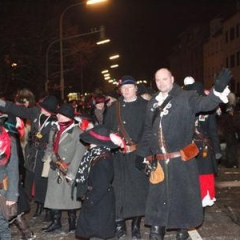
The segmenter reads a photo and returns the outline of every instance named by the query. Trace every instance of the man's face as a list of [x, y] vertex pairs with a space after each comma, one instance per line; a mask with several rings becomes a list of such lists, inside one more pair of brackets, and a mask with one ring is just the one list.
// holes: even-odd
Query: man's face
[[174, 77], [171, 74], [167, 69], [161, 69], [157, 71], [155, 75], [155, 80], [157, 88], [163, 93], [167, 93], [172, 89], [174, 81]]
[[137, 89], [136, 85], [132, 84], [123, 84], [125, 85], [121, 86], [120, 91], [121, 89], [121, 93], [125, 100], [134, 100], [132, 99], [136, 98]]

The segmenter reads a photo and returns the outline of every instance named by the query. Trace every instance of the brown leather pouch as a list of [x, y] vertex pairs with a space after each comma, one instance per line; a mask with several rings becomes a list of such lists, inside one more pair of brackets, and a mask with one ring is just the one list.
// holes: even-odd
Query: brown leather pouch
[[188, 145], [184, 148], [180, 150], [181, 158], [183, 161], [187, 161], [192, 159], [193, 158], [198, 155], [199, 151], [199, 150], [196, 144], [194, 143], [192, 143]]
[[151, 171], [149, 179], [150, 183], [155, 184], [157, 184], [163, 181], [164, 179], [164, 172], [161, 165], [160, 164], [158, 160], [157, 164], [157, 168], [155, 170]]

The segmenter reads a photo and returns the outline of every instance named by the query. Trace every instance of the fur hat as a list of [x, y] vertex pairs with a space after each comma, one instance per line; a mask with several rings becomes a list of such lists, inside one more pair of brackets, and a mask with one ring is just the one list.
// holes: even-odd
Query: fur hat
[[56, 97], [54, 96], [48, 95], [50, 96], [47, 96], [39, 100], [37, 104], [38, 105], [43, 108], [49, 112], [54, 113], [56, 113], [57, 108], [58, 104], [58, 101]]
[[69, 104], [65, 103], [64, 103], [57, 109], [57, 113], [65, 116], [66, 117], [71, 118], [69, 119], [74, 119], [75, 115], [74, 113], [75, 111], [73, 106]]
[[125, 76], [123, 76], [119, 81], [119, 85], [121, 86], [127, 84], [132, 84], [136, 85], [136, 81], [135, 78], [131, 77], [133, 76], [127, 75]]
[[97, 125], [91, 129], [86, 131], [81, 134], [80, 135], [80, 139], [87, 143], [91, 144], [95, 144], [101, 146], [105, 146], [111, 148], [117, 148], [118, 146], [113, 143], [110, 137], [110, 131], [103, 126], [104, 125]]

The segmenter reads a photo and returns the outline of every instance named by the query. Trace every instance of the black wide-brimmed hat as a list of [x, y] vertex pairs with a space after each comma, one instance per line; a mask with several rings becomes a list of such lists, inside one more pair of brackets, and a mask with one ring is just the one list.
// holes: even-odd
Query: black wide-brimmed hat
[[64, 103], [57, 109], [57, 113], [65, 116], [71, 119], [74, 119], [75, 115], [74, 113], [75, 111], [73, 106], [69, 104], [65, 103]]
[[58, 104], [58, 99], [54, 96], [51, 95], [47, 96], [39, 100], [37, 104], [38, 105], [43, 108], [49, 112], [54, 113], [56, 113]]
[[91, 144], [95, 144], [99, 146], [105, 146], [111, 148], [118, 148], [118, 146], [113, 143], [110, 138], [110, 131], [103, 126], [104, 125], [97, 125], [91, 129], [86, 131], [81, 134], [80, 135], [80, 139], [87, 143]]

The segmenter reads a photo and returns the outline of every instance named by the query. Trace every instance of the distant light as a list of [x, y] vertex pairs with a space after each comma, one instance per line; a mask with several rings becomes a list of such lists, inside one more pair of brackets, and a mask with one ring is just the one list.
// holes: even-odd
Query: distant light
[[119, 55], [112, 55], [114, 56], [110, 56], [109, 59], [111, 60], [119, 58]]
[[113, 82], [113, 81], [112, 79], [107, 82], [111, 83]]
[[111, 65], [110, 68], [116, 68], [120, 65], [116, 64], [115, 65]]
[[17, 66], [17, 63], [11, 63], [13, 64], [10, 66], [15, 67]]
[[106, 80], [112, 79], [110, 78], [112, 77], [108, 76], [103, 78]]
[[98, 3], [107, 1], [109, 0], [88, 0], [86, 4], [89, 5]]
[[110, 42], [110, 39], [105, 39], [100, 41], [99, 41], [95, 44], [100, 45]]
[[104, 70], [100, 73], [104, 74], [110, 72], [108, 70]]
[[109, 77], [110, 75], [111, 74], [108, 73], [104, 74], [104, 77]]

